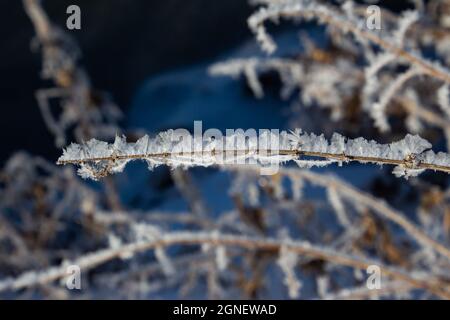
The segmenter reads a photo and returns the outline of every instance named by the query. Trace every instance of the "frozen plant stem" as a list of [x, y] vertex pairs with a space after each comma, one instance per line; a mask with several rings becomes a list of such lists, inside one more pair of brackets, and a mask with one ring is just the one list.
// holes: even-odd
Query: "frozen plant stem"
[[166, 165], [172, 168], [182, 167], [245, 164], [258, 164], [263, 167], [283, 164], [288, 161], [294, 161], [301, 167], [324, 166], [334, 162], [341, 164], [354, 161], [362, 163], [388, 164], [396, 166], [393, 172], [396, 176], [415, 176], [427, 169], [450, 173], [450, 155], [446, 153], [434, 153], [429, 142], [416, 135], [408, 135], [402, 140], [388, 144], [379, 144], [374, 141], [368, 141], [363, 138], [349, 139], [335, 133], [329, 141], [322, 135], [304, 133], [300, 128], [290, 132], [283, 131], [277, 134], [266, 130], [257, 137], [248, 137], [243, 132], [220, 138], [211, 138], [195, 137], [189, 134], [181, 135], [173, 130], [162, 132], [154, 138], [150, 138], [146, 135], [134, 143], [127, 143], [125, 137], [117, 136], [113, 144], [92, 139], [82, 144], [72, 144], [65, 149], [62, 156], [57, 161], [58, 165], [73, 164], [80, 166], [78, 173], [84, 178], [97, 179], [117, 172], [121, 172], [129, 161], [140, 159], [147, 162], [150, 170], [159, 165]]
[[49, 20], [45, 12], [42, 8], [39, 0], [23, 0], [24, 7], [28, 15], [32, 21], [36, 31], [37, 35], [42, 42], [51, 41], [51, 30], [52, 28], [49, 22]]
[[436, 63], [431, 62], [416, 53], [412, 53], [400, 46], [392, 39], [385, 39], [373, 32], [367, 29], [357, 21], [351, 21], [337, 10], [331, 6], [327, 6], [304, 0], [282, 0], [278, 1], [266, 0], [257, 1], [266, 5], [250, 17], [248, 21], [249, 26], [256, 35], [264, 50], [271, 54], [276, 49], [276, 45], [266, 32], [263, 23], [268, 20], [277, 21], [280, 17], [293, 19], [300, 18], [309, 20], [315, 18], [321, 23], [333, 26], [345, 33], [351, 32], [357, 38], [367, 40], [377, 45], [387, 52], [389, 52], [405, 60], [422, 71], [422, 73], [443, 81], [450, 84], [450, 72], [446, 69]]
[[341, 197], [353, 202], [363, 205], [371, 209], [381, 217], [393, 222], [402, 228], [418, 243], [425, 247], [430, 248], [450, 261], [450, 250], [445, 246], [430, 237], [422, 231], [407, 218], [397, 211], [382, 201], [373, 197], [372, 196], [357, 189], [335, 177], [328, 175], [322, 175], [310, 171], [304, 170], [282, 169], [281, 174], [289, 176], [293, 179], [305, 179], [314, 184], [319, 185], [325, 188], [333, 188]]
[[[307, 242], [261, 238], [255, 238], [235, 235], [219, 234], [215, 232], [175, 232], [162, 235], [157, 239], [126, 244], [119, 247], [101, 250], [79, 258], [69, 263], [78, 265], [84, 272], [97, 266], [125, 255], [131, 255], [160, 247], [166, 247], [176, 245], [201, 245], [208, 244], [214, 246], [231, 246], [254, 250], [273, 250], [278, 251], [283, 247], [298, 254], [325, 260], [333, 263], [360, 269], [366, 269], [369, 265], [378, 264], [383, 274], [407, 283], [413, 287], [424, 289], [442, 298], [450, 299], [450, 292], [440, 285], [439, 280], [435, 278], [424, 279], [413, 276], [409, 273], [400, 269], [384, 265], [380, 262], [336, 252], [329, 249], [312, 245]], [[66, 271], [66, 264], [39, 272], [28, 272], [14, 279], [8, 279], [0, 280], [0, 291], [11, 290], [16, 290], [27, 287], [46, 284], [67, 276]]]

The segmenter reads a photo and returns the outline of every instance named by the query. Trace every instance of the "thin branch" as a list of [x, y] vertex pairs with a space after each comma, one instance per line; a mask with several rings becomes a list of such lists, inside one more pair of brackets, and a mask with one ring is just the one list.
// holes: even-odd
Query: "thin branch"
[[24, 7], [28, 15], [32, 21], [37, 35], [41, 42], [45, 43], [51, 41], [52, 27], [50, 23], [47, 15], [40, 4], [40, 0], [23, 0]]
[[259, 164], [263, 167], [270, 165], [279, 165], [291, 160], [305, 160], [304, 158], [319, 158], [333, 160], [329, 162], [317, 161], [296, 161], [300, 167], [323, 166], [333, 162], [346, 163], [354, 161], [364, 163], [388, 164], [397, 166], [393, 173], [398, 176], [416, 176], [426, 169], [450, 173], [450, 155], [442, 152], [436, 154], [430, 150], [432, 144], [418, 136], [408, 135], [402, 140], [388, 144], [379, 144], [374, 141], [368, 141], [362, 138], [348, 139], [338, 134], [334, 134], [329, 142], [324, 137], [313, 134], [303, 133], [300, 128], [290, 133], [283, 131], [278, 134], [264, 132], [258, 136], [248, 137], [244, 133], [223, 137], [219, 137], [213, 140], [201, 137], [193, 137], [188, 133], [180, 137], [173, 129], [160, 133], [154, 140], [145, 135], [135, 143], [127, 143], [125, 137], [116, 137], [115, 143], [111, 144], [93, 139], [83, 144], [72, 144], [64, 150], [63, 154], [56, 163], [60, 165], [71, 164], [80, 165], [79, 174], [84, 178], [90, 178], [95, 180], [113, 173], [121, 172], [129, 161], [140, 159], [146, 161], [151, 169], [160, 165], [166, 165], [173, 168], [182, 167], [242, 164], [248, 163]]
[[[349, 19], [345, 17], [337, 10], [330, 6], [321, 5], [301, 0], [294, 1], [290, 0], [276, 1], [264, 0], [259, 2], [267, 5], [254, 14], [249, 19], [249, 24], [251, 29], [257, 34], [257, 38], [262, 42], [264, 47], [269, 49], [272, 48], [269, 52], [273, 51], [275, 47], [274, 43], [266, 33], [263, 25], [266, 20], [276, 20], [281, 17], [288, 18], [300, 18], [309, 19], [316, 18], [322, 23], [333, 26], [344, 32], [348, 32], [352, 33], [358, 38], [365, 39], [379, 46], [385, 50], [407, 61], [421, 70], [425, 74], [448, 83], [450, 83], [450, 72], [446, 69], [436, 63], [432, 62], [417, 54], [409, 52], [405, 49], [398, 46], [395, 42], [384, 39], [375, 33], [365, 29]], [[264, 45], [267, 42], [272, 45]]]
[[371, 260], [336, 252], [332, 250], [312, 245], [307, 242], [261, 238], [255, 238], [233, 235], [219, 234], [215, 232], [175, 232], [162, 235], [158, 238], [151, 240], [132, 243], [115, 248], [104, 249], [81, 257], [71, 262], [39, 272], [30, 271], [14, 279], [5, 279], [0, 282], [0, 291], [20, 289], [38, 285], [43, 285], [66, 277], [66, 265], [71, 264], [78, 265], [83, 272], [122, 256], [126, 254], [127, 256], [152, 249], [177, 245], [193, 245], [234, 246], [246, 249], [277, 251], [284, 247], [298, 254], [328, 261], [337, 264], [365, 270], [369, 265], [378, 265], [383, 274], [405, 282], [413, 287], [424, 289], [442, 298], [450, 299], [450, 292], [443, 288], [438, 279], [426, 280], [413, 276], [411, 272], [384, 265], [380, 261]]
[[369, 299], [375, 297], [404, 294], [411, 291], [411, 286], [405, 282], [399, 281], [393, 281], [383, 285], [380, 289], [375, 290], [371, 290], [364, 286], [353, 288], [346, 288], [334, 293], [331, 293], [324, 296], [324, 299], [331, 300], [356, 300]]
[[314, 184], [316, 184], [326, 188], [332, 188], [341, 195], [340, 196], [349, 200], [363, 205], [373, 210], [381, 216], [393, 222], [401, 227], [414, 239], [420, 244], [432, 249], [439, 253], [450, 261], [450, 250], [446, 247], [430, 237], [421, 230], [399, 212], [389, 206], [389, 205], [378, 199], [353, 187], [339, 179], [329, 175], [323, 175], [304, 170], [282, 169], [281, 174], [293, 177], [297, 177], [308, 180]]

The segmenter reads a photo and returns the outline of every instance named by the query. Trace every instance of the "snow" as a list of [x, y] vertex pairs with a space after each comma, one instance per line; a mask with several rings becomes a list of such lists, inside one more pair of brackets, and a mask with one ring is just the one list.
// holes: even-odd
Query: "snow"
[[[275, 130], [259, 130], [259, 136], [254, 135], [256, 131], [248, 131], [238, 130], [227, 136], [221, 136], [219, 130], [213, 135], [204, 135], [200, 136], [192, 135], [186, 130], [179, 131], [171, 129], [159, 133], [155, 138], [144, 136], [134, 143], [127, 143], [125, 136], [117, 136], [115, 141], [111, 144], [93, 139], [83, 144], [72, 144], [66, 149], [58, 160], [59, 164], [75, 163], [80, 166], [78, 173], [84, 178], [91, 178], [95, 180], [106, 174], [122, 172], [128, 162], [139, 159], [147, 162], [151, 170], [160, 165], [166, 165], [172, 168], [183, 167], [234, 164], [259, 164], [263, 166], [277, 164], [282, 165], [285, 161], [295, 160], [300, 167], [307, 168], [315, 166], [326, 166], [339, 160], [342, 156], [344, 161], [352, 160], [362, 162], [370, 162], [382, 164], [384, 160], [393, 162], [398, 161], [406, 162], [400, 167], [395, 169], [393, 173], [397, 176], [415, 176], [424, 170], [415, 166], [420, 162], [432, 165], [450, 166], [450, 155], [443, 153], [436, 154], [432, 151], [427, 151], [432, 147], [431, 143], [417, 135], [407, 134], [404, 139], [388, 144], [380, 144], [373, 140], [369, 141], [361, 137], [354, 139], [348, 139], [335, 132], [329, 142], [323, 134], [305, 133], [300, 128], [290, 132]], [[306, 159], [298, 159], [301, 154], [328, 159], [323, 161], [318, 161]]]

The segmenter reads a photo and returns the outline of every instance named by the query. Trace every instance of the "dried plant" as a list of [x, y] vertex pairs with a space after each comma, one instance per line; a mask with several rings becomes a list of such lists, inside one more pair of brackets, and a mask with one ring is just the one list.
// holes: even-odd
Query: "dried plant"
[[[234, 135], [197, 137], [186, 130], [170, 130], [128, 142], [125, 136], [113, 136], [120, 131], [116, 109], [107, 99], [98, 102], [85, 72], [79, 67], [74, 43], [66, 34], [51, 23], [38, 0], [24, 0], [25, 8], [34, 25], [43, 56], [43, 76], [53, 80], [56, 87], [50, 94], [63, 95], [61, 116], [56, 118], [38, 92], [40, 107], [46, 123], [61, 147], [70, 138], [77, 142], [66, 146], [56, 164], [24, 152], [12, 156], [0, 173], [0, 297], [27, 298], [107, 298], [142, 299], [167, 297], [186, 298], [215, 298], [368, 299], [379, 298], [450, 299], [450, 193], [448, 188], [449, 154], [441, 151], [441, 141], [450, 137], [449, 71], [445, 65], [450, 59], [448, 28], [443, 7], [415, 1], [415, 10], [396, 14], [381, 8], [383, 27], [382, 31], [368, 29], [365, 23], [366, 6], [347, 1], [336, 7], [325, 1], [299, 0], [257, 0], [252, 2], [260, 7], [249, 19], [249, 25], [265, 52], [276, 55], [277, 41], [266, 32], [265, 25], [281, 20], [317, 22], [326, 26], [327, 45], [318, 45], [305, 26], [300, 37], [302, 48], [297, 55], [266, 57], [237, 57], [209, 68], [210, 74], [237, 77], [243, 74], [256, 98], [264, 98], [266, 87], [264, 77], [275, 71], [281, 81], [281, 97], [293, 105], [290, 117], [294, 129], [298, 123], [309, 126], [308, 131], [325, 133], [318, 135], [297, 129], [288, 130], [236, 131]], [[152, 183], [158, 179], [156, 174], [130, 168], [121, 175], [114, 176], [133, 160], [142, 160], [151, 169], [168, 167], [171, 171], [158, 170], [169, 182], [138, 184], [138, 175], [150, 174]], [[82, 272], [82, 291], [68, 290], [64, 287], [69, 265], [78, 265]], [[367, 286], [367, 269], [377, 265], [382, 275], [382, 288], [373, 290]], [[160, 196], [149, 205], [129, 195], [133, 189], [145, 197]], [[431, 60], [422, 48], [432, 44], [440, 62]], [[269, 175], [261, 175], [262, 170], [273, 166], [276, 170]], [[395, 179], [384, 166], [394, 166], [393, 174], [406, 179]], [[78, 167], [78, 175], [95, 181], [83, 180], [76, 176], [74, 167]], [[380, 165], [382, 169], [374, 170], [368, 163]], [[174, 184], [165, 190], [162, 184]], [[212, 167], [204, 170], [195, 167]]]
[[[222, 75], [236, 77], [243, 73], [256, 97], [263, 97], [263, 88], [258, 76], [272, 70], [278, 72], [283, 85], [281, 96], [287, 100], [294, 92], [299, 91], [299, 99], [303, 106], [317, 105], [330, 110], [333, 121], [344, 120], [349, 103], [357, 97], [362, 101], [361, 108], [371, 116], [376, 127], [382, 132], [392, 130], [389, 119], [395, 112], [394, 107], [400, 104], [406, 113], [405, 124], [410, 132], [421, 132], [426, 124], [438, 127], [447, 132], [446, 123], [442, 118], [448, 119], [445, 107], [449, 99], [446, 89], [450, 81], [450, 71], [439, 60], [433, 61], [425, 57], [421, 51], [422, 47], [433, 45], [442, 53], [441, 60], [446, 59], [448, 55], [444, 50], [445, 44], [438, 48], [445, 34], [445, 30], [438, 34], [440, 26], [427, 27], [424, 15], [419, 9], [405, 12], [397, 17], [384, 9], [381, 13], [382, 29], [371, 29], [367, 24], [367, 17], [366, 7], [347, 1], [339, 7], [328, 4], [323, 1], [297, 0], [261, 0], [253, 3], [263, 6], [249, 18], [248, 23], [260, 43], [263, 50], [270, 54], [276, 53], [277, 44], [266, 31], [265, 24], [269, 22], [277, 23], [281, 20], [304, 21], [314, 21], [325, 26], [330, 36], [330, 49], [338, 52], [333, 56], [327, 51], [319, 47], [304, 34], [302, 34], [302, 43], [304, 47], [298, 57], [252, 58], [235, 59], [213, 65], [210, 69], [210, 73], [215, 76]], [[430, 93], [419, 95], [418, 87], [431, 80], [434, 87], [434, 95]], [[429, 40], [436, 37], [436, 33], [440, 37], [438, 41]], [[343, 38], [340, 34], [353, 35]]]
[[[119, 129], [117, 123], [121, 116], [121, 111], [110, 99], [106, 93], [96, 90], [91, 86], [89, 77], [82, 67], [78, 63], [80, 52], [76, 44], [66, 32], [51, 23], [41, 5], [40, 0], [23, 0], [24, 7], [36, 31], [35, 45], [39, 46], [42, 54], [42, 78], [52, 80], [55, 86], [54, 88], [44, 89], [39, 90], [36, 95], [41, 113], [48, 128], [55, 137], [55, 144], [59, 147], [66, 145], [66, 131], [71, 129], [78, 142], [94, 137], [100, 137], [108, 138], [115, 135]], [[52, 112], [50, 99], [59, 99], [60, 112]]]

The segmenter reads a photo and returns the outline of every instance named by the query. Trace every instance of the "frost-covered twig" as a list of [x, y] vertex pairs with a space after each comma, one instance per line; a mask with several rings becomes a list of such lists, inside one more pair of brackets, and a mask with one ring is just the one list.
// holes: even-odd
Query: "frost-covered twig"
[[[400, 46], [405, 27], [415, 20], [413, 15], [408, 15], [405, 20], [407, 23], [401, 24], [398, 32], [391, 37], [385, 38], [364, 27], [364, 23], [358, 20], [354, 21], [331, 6], [323, 5], [313, 1], [303, 0], [265, 0], [257, 2], [266, 5], [250, 17], [248, 21], [250, 27], [257, 37], [261, 44], [263, 49], [271, 54], [276, 48], [276, 44], [266, 32], [264, 24], [267, 20], [276, 21], [281, 18], [286, 18], [295, 19], [302, 18], [307, 20], [316, 19], [321, 23], [333, 26], [346, 33], [351, 33], [358, 39], [362, 39], [363, 42], [367, 40], [379, 46], [384, 50], [393, 54], [398, 57], [407, 61], [412, 65], [418, 68], [425, 74], [448, 83], [450, 83], [450, 73], [447, 69], [435, 62], [429, 61], [417, 53], [411, 52]], [[393, 38], [399, 35], [401, 39]]]
[[298, 261], [298, 257], [296, 253], [290, 250], [286, 247], [282, 246], [280, 250], [279, 259], [278, 257], [277, 263], [283, 272], [284, 274], [284, 279], [283, 283], [285, 284], [288, 289], [288, 294], [291, 299], [295, 299], [300, 296], [300, 292], [302, 285], [295, 272]]
[[408, 135], [402, 140], [388, 144], [380, 144], [374, 141], [368, 141], [363, 138], [348, 139], [336, 132], [328, 142], [323, 135], [307, 134], [298, 129], [290, 132], [282, 131], [279, 135], [267, 130], [256, 137], [249, 138], [243, 133], [236, 133], [232, 135], [215, 139], [192, 136], [184, 130], [182, 135], [179, 131], [170, 130], [158, 134], [155, 138], [151, 138], [146, 135], [134, 143], [127, 143], [125, 137], [117, 136], [115, 141], [111, 144], [93, 139], [83, 144], [72, 144], [66, 148], [57, 163], [61, 165], [68, 164], [75, 164], [80, 166], [78, 173], [84, 178], [96, 179], [114, 173], [121, 172], [129, 161], [138, 159], [146, 161], [151, 169], [160, 165], [166, 165], [173, 168], [180, 167], [244, 164], [248, 163], [257, 163], [264, 167], [268, 165], [278, 165], [290, 160], [303, 160], [296, 163], [300, 166], [309, 167], [317, 165], [321, 166], [331, 163], [320, 161], [302, 161], [311, 158], [321, 158], [335, 161], [341, 163], [355, 161], [363, 163], [389, 164], [397, 166], [393, 171], [396, 176], [415, 176], [427, 169], [450, 173], [450, 154], [440, 152], [436, 154], [430, 149], [432, 145], [426, 140], [416, 135]]
[[386, 115], [386, 109], [390, 101], [401, 89], [404, 84], [411, 79], [421, 74], [421, 69], [411, 68], [404, 73], [399, 75], [393, 82], [389, 84], [388, 88], [381, 94], [379, 101], [374, 104], [370, 109], [371, 115], [375, 122], [375, 125], [383, 132], [388, 131], [390, 128]]
[[380, 200], [354, 187], [335, 177], [320, 174], [305, 170], [283, 169], [280, 173], [294, 178], [306, 179], [312, 183], [319, 185], [325, 188], [331, 188], [337, 192], [338, 192], [341, 197], [358, 204], [368, 207], [382, 217], [391, 221], [400, 226], [414, 239], [420, 244], [437, 252], [450, 261], [450, 249], [433, 239], [422, 231], [407, 218], [399, 212]]
[[106, 226], [117, 225], [131, 225], [140, 222], [164, 224], [177, 223], [187, 225], [192, 225], [207, 228], [211, 222], [203, 216], [201, 220], [199, 216], [193, 215], [188, 212], [182, 212], [174, 213], [176, 212], [142, 211], [104, 211], [98, 210], [93, 213], [93, 219], [98, 223], [100, 223]]
[[49, 283], [67, 276], [66, 267], [69, 263], [78, 265], [84, 272], [109, 261], [125, 255], [131, 255], [160, 247], [166, 247], [176, 245], [202, 245], [206, 244], [214, 246], [233, 246], [245, 249], [279, 251], [283, 247], [298, 254], [328, 261], [336, 264], [348, 266], [359, 269], [365, 269], [370, 265], [378, 265], [384, 275], [403, 281], [414, 287], [424, 289], [442, 298], [450, 299], [450, 292], [441, 286], [438, 279], [429, 278], [425, 279], [411, 275], [412, 273], [396, 268], [385, 265], [379, 261], [370, 260], [337, 252], [323, 247], [315, 246], [307, 242], [266, 238], [256, 238], [234, 235], [220, 234], [216, 232], [175, 232], [163, 234], [150, 240], [131, 243], [112, 248], [101, 250], [81, 257], [73, 261], [42, 271], [29, 271], [16, 278], [9, 278], [0, 281], [0, 291], [13, 290]]
[[383, 296], [403, 296], [411, 291], [411, 287], [404, 282], [398, 281], [391, 281], [382, 285], [381, 289], [373, 290], [368, 289], [366, 285], [354, 288], [346, 288], [334, 293], [330, 293], [326, 294], [323, 298], [329, 300], [355, 300], [366, 299], [379, 298]]
[[238, 78], [242, 73], [246, 78], [249, 86], [256, 97], [260, 98], [264, 96], [264, 91], [258, 77], [259, 74], [268, 71], [275, 70], [279, 73], [285, 87], [282, 94], [283, 98], [287, 98], [296, 87], [308, 81], [303, 65], [297, 61], [292, 59], [270, 58], [263, 59], [253, 58], [242, 58], [240, 59], [234, 59], [212, 65], [208, 70], [209, 74], [213, 76], [228, 76], [234, 78]]
[[[313, 172], [309, 170], [300, 170], [296, 169], [280, 168], [279, 175], [285, 176], [289, 177], [291, 181], [308, 181], [313, 184], [324, 188], [335, 193], [339, 197], [347, 201], [370, 209], [379, 216], [392, 222], [399, 226], [418, 244], [427, 249], [430, 249], [446, 258], [447, 261], [450, 261], [450, 249], [429, 236], [400, 212], [396, 210], [383, 201], [354, 187], [335, 176]], [[258, 168], [249, 166], [245, 167], [240, 166], [235, 170], [245, 170], [258, 174]], [[344, 206], [341, 202], [338, 206]], [[338, 209], [343, 211], [343, 208]]]
[[[94, 136], [108, 138], [114, 135], [119, 130], [117, 123], [121, 115], [121, 111], [110, 99], [108, 95], [92, 87], [89, 76], [78, 62], [80, 51], [77, 45], [69, 35], [52, 23], [42, 6], [40, 0], [23, 0], [24, 8], [34, 27], [36, 34], [36, 41], [42, 53], [42, 79], [51, 79], [56, 87], [38, 90], [36, 95], [41, 113], [48, 128], [55, 137], [55, 144], [60, 147], [66, 144], [66, 130], [73, 128], [74, 134], [78, 141], [90, 138]], [[53, 112], [49, 99], [60, 99], [61, 112]]]

